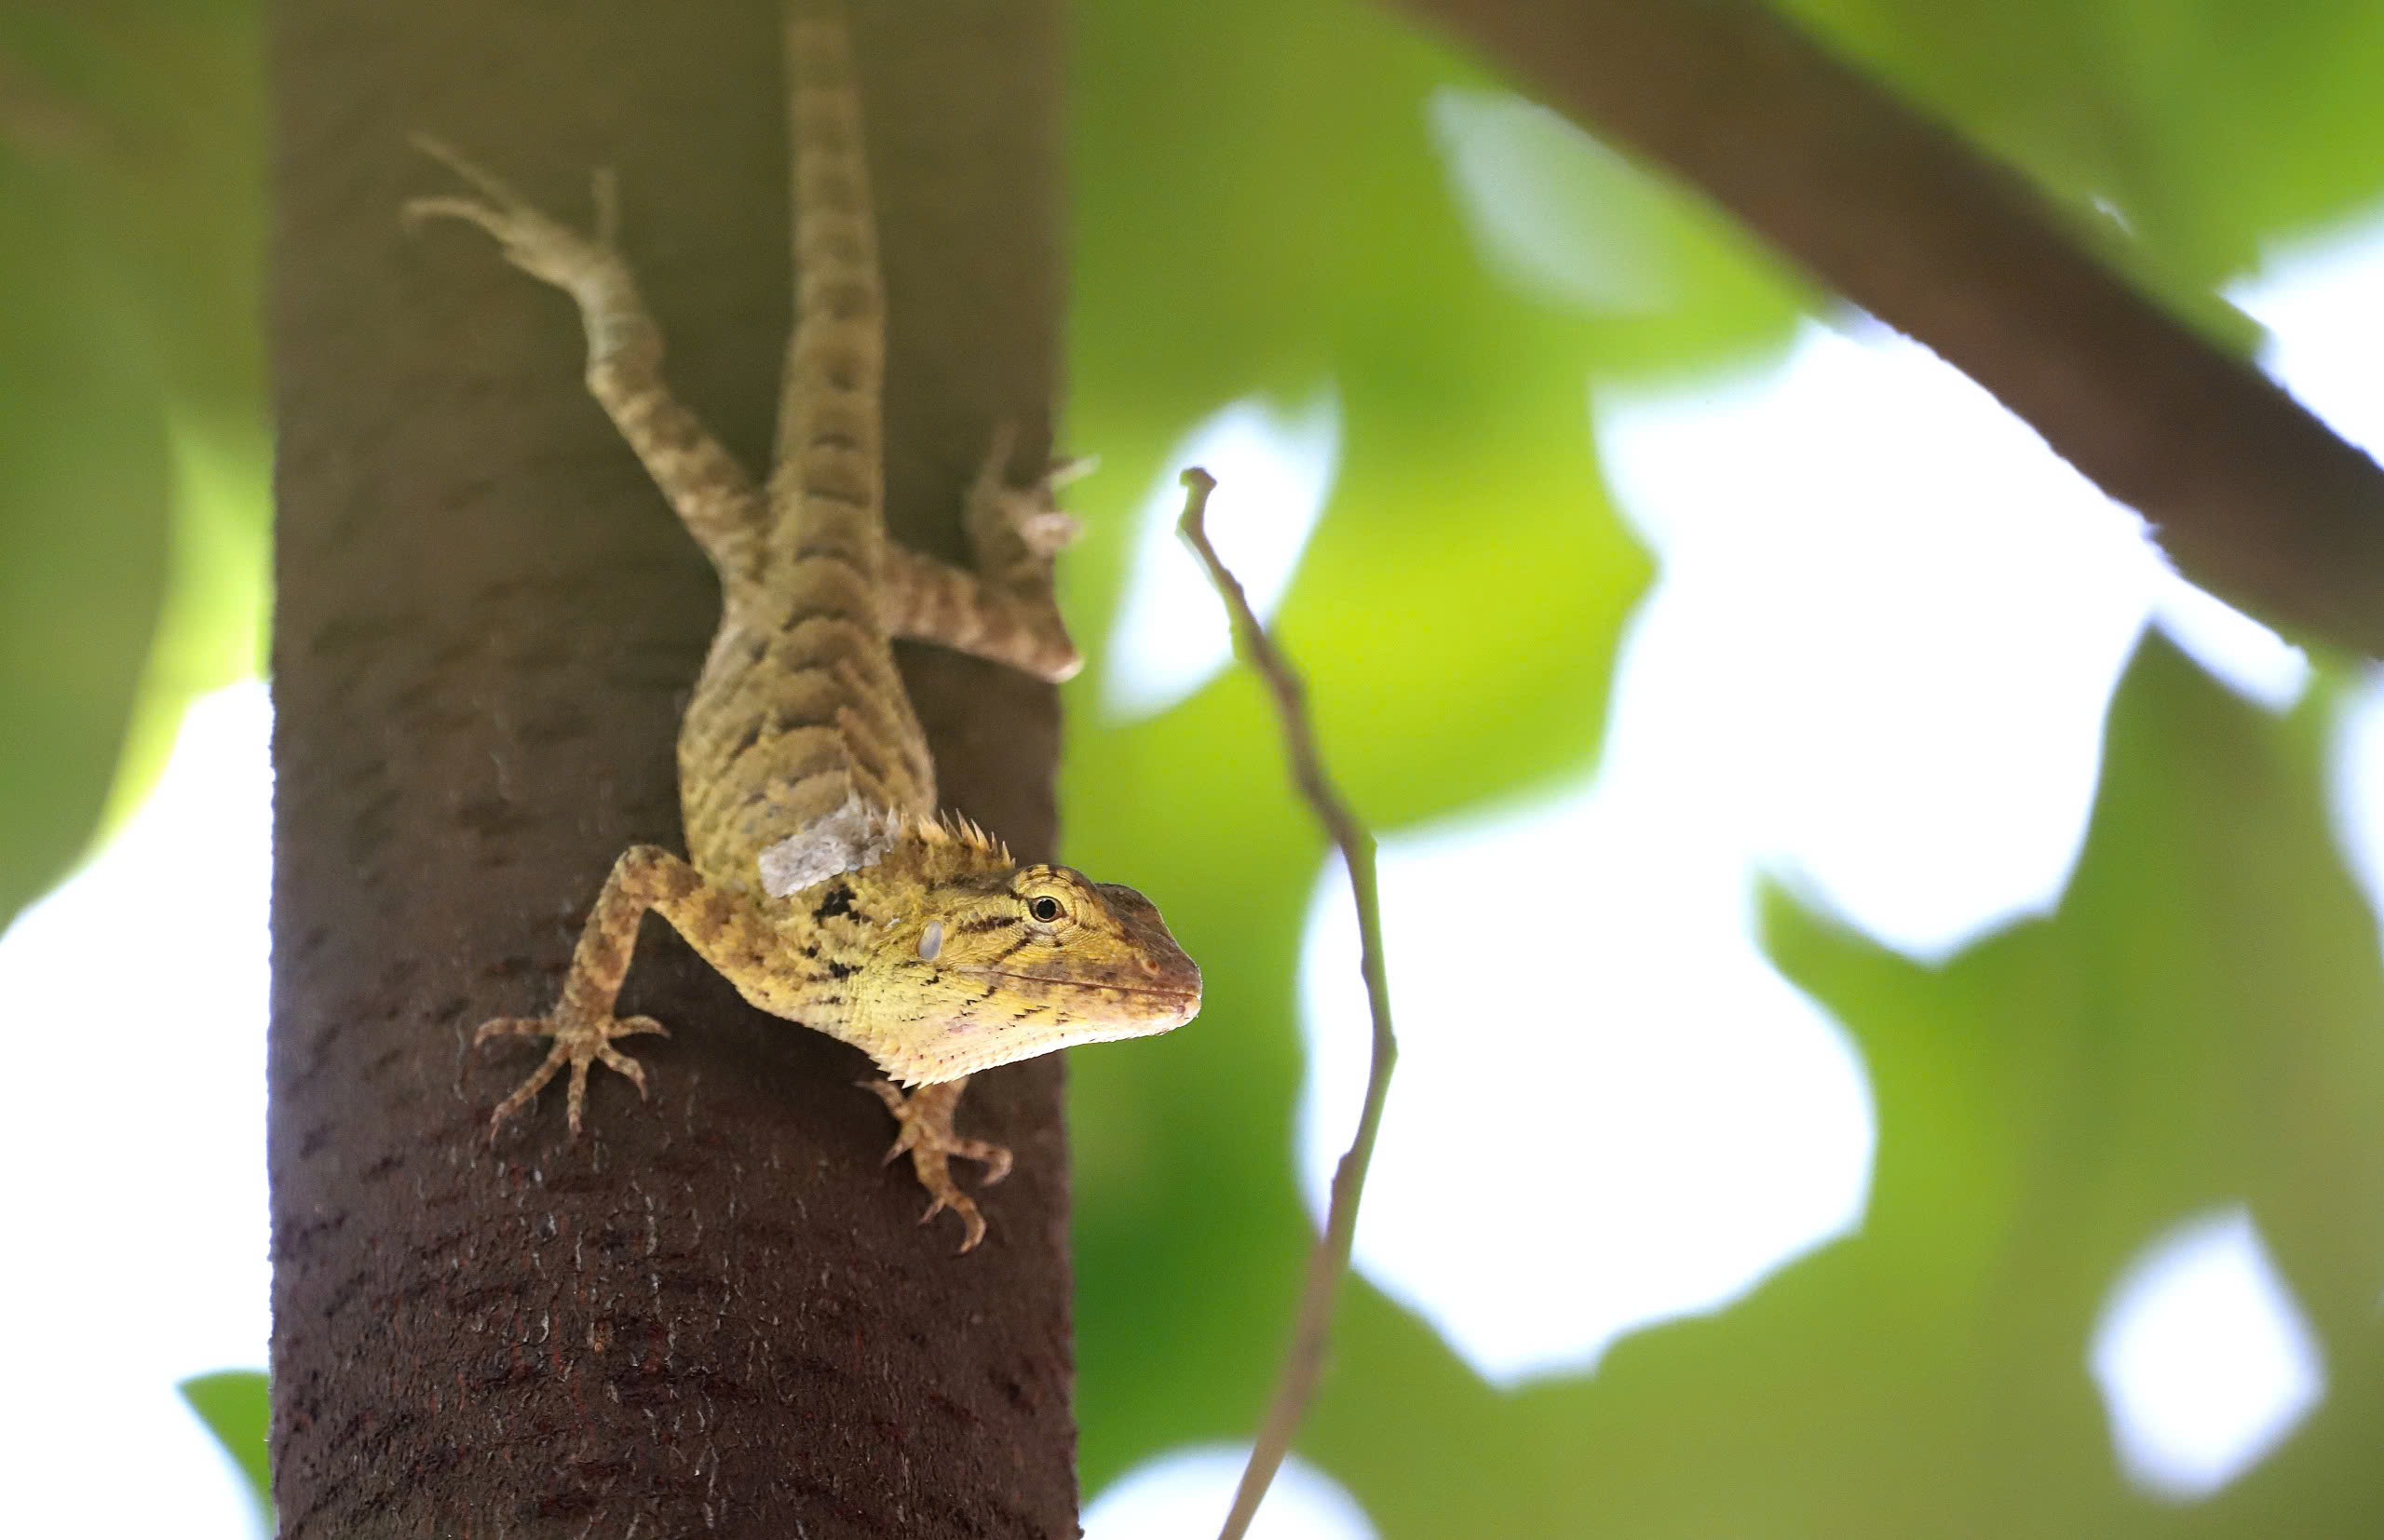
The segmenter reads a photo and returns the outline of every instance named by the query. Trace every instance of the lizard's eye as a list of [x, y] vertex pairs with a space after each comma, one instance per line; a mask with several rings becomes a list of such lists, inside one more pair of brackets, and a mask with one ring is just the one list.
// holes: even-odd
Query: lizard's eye
[[1047, 925], [1055, 923], [1061, 919], [1065, 912], [1060, 900], [1049, 895], [1043, 895], [1031, 899], [1027, 907], [1030, 916], [1038, 923]]

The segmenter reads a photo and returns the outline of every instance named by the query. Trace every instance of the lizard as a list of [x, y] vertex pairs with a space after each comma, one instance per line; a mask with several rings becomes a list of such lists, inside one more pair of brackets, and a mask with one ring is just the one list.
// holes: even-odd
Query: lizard
[[555, 1006], [543, 1017], [490, 1019], [473, 1039], [550, 1038], [547, 1058], [491, 1114], [491, 1138], [564, 1071], [568, 1130], [580, 1134], [590, 1066], [603, 1063], [647, 1093], [644, 1068], [615, 1041], [668, 1030], [654, 1018], [614, 1015], [644, 913], [657, 912], [754, 1006], [860, 1047], [885, 1076], [868, 1082], [899, 1125], [888, 1163], [906, 1153], [931, 1201], [921, 1222], [952, 1209], [964, 1224], [963, 1253], [985, 1236], [983, 1215], [950, 1173], [954, 1156], [982, 1163], [986, 1186], [1009, 1173], [1008, 1149], [957, 1133], [954, 1115], [971, 1074], [1074, 1045], [1168, 1032], [1198, 1013], [1201, 977], [1147, 898], [1061, 865], [1016, 862], [1001, 843], [964, 818], [939, 815], [934, 764], [889, 646], [894, 636], [928, 640], [1060, 682], [1079, 668], [1052, 594], [1052, 556], [1075, 531], [1052, 495], [1072, 466], [1055, 464], [1024, 488], [1009, 479], [1015, 434], [999, 426], [962, 510], [977, 569], [968, 572], [902, 547], [883, 528], [884, 302], [849, 28], [840, 9], [803, 2], [785, 14], [796, 294], [768, 477], [759, 483], [671, 393], [661, 373], [662, 334], [617, 244], [618, 205], [609, 174], [597, 173], [593, 235], [571, 230], [440, 141], [415, 136], [472, 191], [408, 200], [405, 221], [456, 219], [487, 231], [508, 261], [575, 299], [587, 334], [586, 384], [718, 572], [723, 618], [681, 721], [676, 758], [687, 858], [643, 843], [621, 853], [587, 917]]

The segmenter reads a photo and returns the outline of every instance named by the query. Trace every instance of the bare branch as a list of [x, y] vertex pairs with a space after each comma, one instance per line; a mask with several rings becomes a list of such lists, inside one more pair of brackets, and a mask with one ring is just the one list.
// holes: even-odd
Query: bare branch
[[1218, 557], [1204, 532], [1205, 507], [1215, 481], [1197, 466], [1183, 473], [1188, 496], [1178, 532], [1197, 554], [1231, 615], [1236, 654], [1266, 682], [1274, 700], [1295, 783], [1343, 855], [1355, 898], [1373, 1030], [1372, 1058], [1363, 1108], [1353, 1144], [1336, 1167], [1325, 1224], [1313, 1250], [1294, 1330], [1271, 1402], [1220, 1538], [1237, 1540], [1244, 1534], [1292, 1443], [1319, 1378], [1339, 1283], [1347, 1271], [1362, 1186], [1375, 1146], [1397, 1052], [1390, 1016], [1380, 924], [1374, 838], [1348, 810], [1322, 767], [1305, 707], [1303, 682], [1258, 622], [1240, 586]]

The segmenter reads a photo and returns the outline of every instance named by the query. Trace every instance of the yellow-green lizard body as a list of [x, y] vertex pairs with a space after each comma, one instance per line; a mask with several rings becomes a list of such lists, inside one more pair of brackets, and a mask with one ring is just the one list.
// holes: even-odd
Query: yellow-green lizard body
[[787, 26], [797, 291], [771, 476], [760, 487], [664, 385], [660, 333], [613, 242], [612, 196], [600, 179], [598, 233], [588, 238], [542, 215], [488, 173], [426, 141], [480, 196], [415, 199], [409, 217], [454, 216], [487, 229], [511, 262], [575, 297], [589, 333], [588, 384], [720, 573], [724, 619], [683, 720], [677, 755], [689, 860], [647, 844], [623, 853], [590, 912], [556, 1006], [547, 1017], [487, 1021], [479, 1037], [520, 1033], [554, 1039], [545, 1063], [494, 1111], [493, 1130], [567, 1068], [569, 1128], [580, 1129], [589, 1065], [603, 1061], [645, 1088], [643, 1072], [612, 1039], [663, 1027], [612, 1013], [644, 912], [657, 912], [754, 1006], [861, 1047], [892, 1080], [875, 1083], [933, 1204], [959, 1212], [973, 1248], [985, 1225], [947, 1169], [952, 1155], [987, 1162], [989, 1182], [1008, 1171], [1008, 1151], [955, 1133], [953, 1114], [969, 1074], [1071, 1045], [1169, 1031], [1198, 1011], [1200, 976], [1145, 898], [1063, 867], [1015, 863], [1001, 845], [966, 822], [939, 820], [933, 763], [889, 649], [894, 635], [929, 640], [1061, 681], [1078, 666], [1051, 599], [1050, 558], [1072, 526], [1051, 505], [1052, 470], [1023, 489], [1009, 483], [1009, 435], [1000, 430], [964, 511], [979, 570], [967, 573], [894, 546], [883, 534], [882, 432], [884, 306], [848, 34], [840, 15], [795, 11]]

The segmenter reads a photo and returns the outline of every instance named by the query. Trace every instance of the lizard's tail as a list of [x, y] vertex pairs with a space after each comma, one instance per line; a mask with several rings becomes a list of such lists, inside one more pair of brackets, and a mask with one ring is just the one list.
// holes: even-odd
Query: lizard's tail
[[883, 562], [882, 403], [884, 304], [861, 132], [860, 94], [849, 33], [839, 4], [800, 0], [789, 7], [786, 35], [796, 290], [761, 569], [749, 590], [736, 595], [683, 723], [680, 755], [687, 835], [699, 870], [751, 879], [757, 853], [856, 806], [877, 813], [928, 817], [936, 805], [933, 763], [885, 636], [879, 594]]
[[799, 0], [788, 7], [786, 34], [793, 188], [794, 315], [781, 397], [772, 494], [778, 507], [796, 511], [795, 519], [781, 518], [775, 538], [792, 547], [771, 553], [781, 571], [807, 558], [835, 555], [856, 570], [865, 590], [875, 588], [882, 528], [884, 298], [861, 129], [860, 92], [847, 24], [841, 5]]

